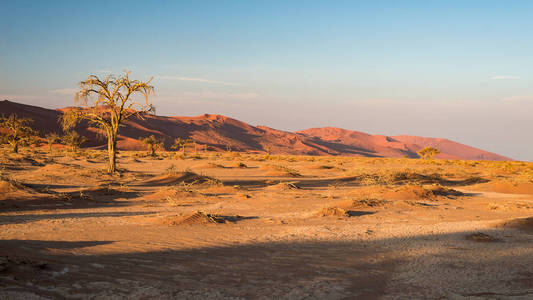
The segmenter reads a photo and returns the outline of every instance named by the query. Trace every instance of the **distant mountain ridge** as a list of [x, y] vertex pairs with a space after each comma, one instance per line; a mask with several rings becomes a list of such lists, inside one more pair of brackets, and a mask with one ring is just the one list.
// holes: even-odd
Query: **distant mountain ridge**
[[[124, 150], [144, 150], [144, 146], [140, 143], [139, 138], [154, 135], [165, 140], [166, 147], [170, 146], [175, 138], [190, 138], [213, 151], [224, 151], [228, 149], [235, 151], [258, 153], [270, 152], [274, 154], [309, 155], [336, 155], [378, 157], [417, 157], [416, 152], [427, 145], [437, 148], [442, 152], [436, 158], [451, 159], [482, 160], [513, 160], [510, 158], [445, 139], [402, 135], [397, 136], [372, 135], [361, 132], [332, 127], [315, 128], [294, 132], [283, 131], [263, 126], [255, 126], [221, 115], [206, 114], [193, 117], [170, 117], [146, 115], [144, 120], [137, 117], [127, 120], [119, 131], [118, 148]], [[0, 102], [0, 114], [8, 115], [14, 113], [22, 117], [32, 118], [35, 122], [33, 126], [42, 132], [62, 132], [57, 120], [67, 108], [54, 110], [5, 100]], [[88, 146], [100, 148], [106, 147], [105, 141], [99, 133], [98, 129], [85, 122], [78, 126], [75, 130], [91, 139]]]

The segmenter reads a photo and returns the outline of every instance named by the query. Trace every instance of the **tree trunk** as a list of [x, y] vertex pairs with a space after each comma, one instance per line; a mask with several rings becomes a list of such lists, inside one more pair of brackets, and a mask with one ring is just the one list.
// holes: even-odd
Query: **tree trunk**
[[108, 173], [112, 173], [116, 172], [116, 136], [112, 134], [113, 135], [108, 136], [108, 154], [109, 158]]
[[19, 147], [18, 143], [15, 142], [13, 145], [13, 151], [14, 153], [18, 153]]

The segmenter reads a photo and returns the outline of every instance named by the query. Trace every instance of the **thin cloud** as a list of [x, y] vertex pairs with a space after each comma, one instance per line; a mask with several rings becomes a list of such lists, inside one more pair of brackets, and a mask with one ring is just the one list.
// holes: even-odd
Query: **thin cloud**
[[62, 89], [56, 89], [48, 91], [50, 93], [56, 94], [59, 95], [74, 95], [77, 91], [76, 89], [70, 88], [66, 88]]
[[250, 100], [258, 98], [260, 96], [256, 93], [251, 92], [249, 93], [235, 93], [215, 92], [206, 91], [202, 92], [186, 92], [171, 94], [167, 94], [156, 96], [158, 99], [169, 100], [171, 101], [176, 99], [181, 100], [205, 101], [214, 100]]
[[533, 103], [533, 95], [521, 95], [517, 96], [512, 96], [501, 99], [504, 103], [509, 103], [513, 104], [516, 103], [516, 104]]
[[241, 85], [241, 84], [229, 82], [212, 80], [203, 78], [186, 77], [174, 76], [157, 76], [158, 79], [166, 80], [181, 81], [199, 82], [204, 83], [215, 84], [226, 85], [237, 86]]
[[500, 75], [498, 76], [494, 76], [489, 79], [494, 80], [518, 80], [522, 78], [518, 76], [506, 75]]

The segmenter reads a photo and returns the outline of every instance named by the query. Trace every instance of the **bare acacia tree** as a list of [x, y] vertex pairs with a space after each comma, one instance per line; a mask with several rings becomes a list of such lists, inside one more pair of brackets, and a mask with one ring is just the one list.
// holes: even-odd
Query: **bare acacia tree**
[[6, 133], [2, 133], [0, 137], [4, 142], [9, 144], [12, 148], [12, 152], [18, 153], [19, 146], [28, 144], [31, 142], [32, 136], [38, 133], [30, 127], [30, 124], [33, 123], [33, 120], [29, 118], [23, 118], [19, 117], [15, 114], [12, 114], [8, 117], [3, 116], [5, 115], [0, 116], [0, 128], [4, 129]]
[[[151, 79], [146, 82], [142, 82], [137, 80], [131, 80], [129, 77], [130, 72], [125, 72], [124, 76], [118, 77], [110, 75], [103, 79], [101, 79], [95, 75], [91, 75], [85, 80], [80, 83], [80, 89], [75, 96], [75, 103], [81, 106], [67, 111], [63, 116], [62, 121], [63, 129], [69, 129], [73, 127], [82, 120], [86, 120], [90, 123], [94, 124], [104, 131], [106, 137], [108, 142], [108, 153], [109, 159], [108, 172], [113, 174], [116, 170], [116, 145], [119, 128], [124, 121], [133, 116], [137, 116], [143, 120], [143, 114], [156, 112], [153, 105], [148, 102], [149, 95], [153, 94], [154, 88], [150, 84]], [[137, 95], [143, 95], [143, 101], [136, 101], [131, 97]]]
[[417, 152], [417, 154], [421, 157], [425, 159], [430, 159], [434, 156], [441, 153], [439, 149], [428, 146], [429, 147], [425, 147]]

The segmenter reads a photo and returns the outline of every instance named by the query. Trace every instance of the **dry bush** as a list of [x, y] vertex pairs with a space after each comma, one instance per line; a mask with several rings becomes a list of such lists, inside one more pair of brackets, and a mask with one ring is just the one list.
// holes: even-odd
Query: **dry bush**
[[352, 170], [347, 175], [353, 176], [355, 181], [362, 185], [394, 185], [417, 184], [433, 184], [446, 182], [442, 175], [433, 171], [423, 170], [417, 171], [409, 169], [385, 169], [381, 168], [378, 170], [374, 170], [364, 169], [356, 171]]
[[352, 208], [364, 208], [371, 207], [373, 208], [380, 207], [384, 206], [390, 202], [386, 200], [378, 198], [364, 197], [360, 197], [362, 198], [354, 199], [351, 204]]
[[385, 199], [398, 200], [403, 200], [426, 199], [436, 199], [439, 197], [453, 198], [465, 195], [461, 192], [457, 191], [453, 189], [443, 187], [439, 185], [426, 186], [414, 185], [405, 185], [387, 191], [382, 194]]
[[53, 163], [44, 166], [32, 172], [35, 176], [44, 177], [50, 178], [55, 180], [70, 181], [74, 178], [78, 178], [83, 177], [90, 178], [109, 179], [113, 177], [103, 170], [87, 168], [74, 164], [63, 164]]
[[234, 164], [234, 167], [239, 168], [248, 168], [248, 166], [242, 162], [236, 162], [238, 163]]
[[187, 154], [186, 154], [182, 152], [177, 152], [172, 158], [176, 160], [184, 160], [188, 158]]
[[318, 169], [324, 169], [328, 170], [336, 168], [334, 167], [336, 166], [326, 165], [320, 165], [315, 167]]
[[4, 178], [0, 178], [0, 195], [10, 193], [15, 191], [18, 189], [12, 181], [8, 179]]
[[505, 206], [499, 203], [492, 203], [494, 202], [487, 204], [487, 208], [490, 210], [498, 210], [505, 209]]
[[27, 198], [39, 195], [42, 193], [47, 192], [43, 189], [36, 189], [29, 186], [18, 181], [8, 177], [9, 176], [0, 175], [0, 200], [19, 198], [27, 199]]
[[144, 182], [144, 185], [177, 185], [183, 183], [196, 185], [219, 186], [224, 184], [221, 181], [215, 178], [208, 176], [196, 173], [187, 168], [185, 171], [178, 171], [175, 169], [162, 175], [156, 176]]
[[194, 154], [188, 154], [184, 157], [195, 160], [200, 160], [205, 159], [205, 157], [197, 153], [192, 153]]
[[197, 197], [199, 194], [192, 184], [181, 183], [181, 184], [161, 189], [156, 192], [149, 195], [145, 197], [146, 199], [161, 200], [166, 201], [169, 205], [174, 206], [179, 206], [183, 204], [183, 200], [189, 198]]
[[214, 214], [207, 213], [202, 211], [197, 211], [193, 213], [185, 215], [167, 217], [163, 219], [163, 223], [169, 225], [180, 225], [215, 224], [225, 224], [230, 222], [234, 222], [242, 220], [247, 218], [236, 215], [237, 216], [225, 216]]
[[[54, 193], [56, 198], [68, 201], [82, 200], [89, 201], [99, 201], [102, 197], [129, 194], [133, 192], [124, 190], [124, 188], [116, 189], [106, 185], [107, 186], [101, 186], [79, 190], [79, 191], [63, 193]], [[132, 193], [136, 196], [137, 196], [137, 193]]]
[[488, 243], [495, 242], [500, 242], [501, 240], [499, 239], [484, 233], [479, 232], [475, 233], [469, 234], [465, 236], [465, 239], [468, 240], [476, 242]]
[[377, 207], [386, 205], [392, 200], [437, 200], [445, 198], [448, 199], [465, 196], [462, 192], [435, 184], [436, 185], [412, 185], [393, 186], [370, 186], [359, 188], [352, 190], [348, 196], [348, 198], [353, 200], [343, 202], [341, 206], [346, 208], [363, 207]]
[[241, 153], [239, 152], [226, 152], [220, 157], [223, 159], [228, 161], [239, 160], [241, 159]]
[[326, 206], [317, 212], [317, 215], [322, 217], [331, 216], [345, 217], [349, 216], [348, 212], [344, 209], [336, 206]]
[[207, 162], [209, 163], [203, 164], [197, 167], [198, 168], [206, 169], [213, 168], [226, 169], [227, 167], [223, 165], [212, 162]]
[[279, 190], [283, 191], [300, 189], [302, 188], [297, 185], [297, 182], [280, 182], [277, 184], [271, 185], [266, 187], [267, 189], [272, 190]]
[[268, 171], [267, 174], [273, 176], [298, 177], [302, 176], [299, 171], [296, 170], [286, 166], [278, 165], [267, 164], [267, 165], [262, 166], [261, 169]]
[[209, 195], [213, 196], [214, 195], [231, 194], [235, 194], [241, 191], [241, 187], [237, 185], [233, 186], [226, 186], [220, 183], [215, 182], [210, 185], [201, 189], [202, 194], [205, 195]]

